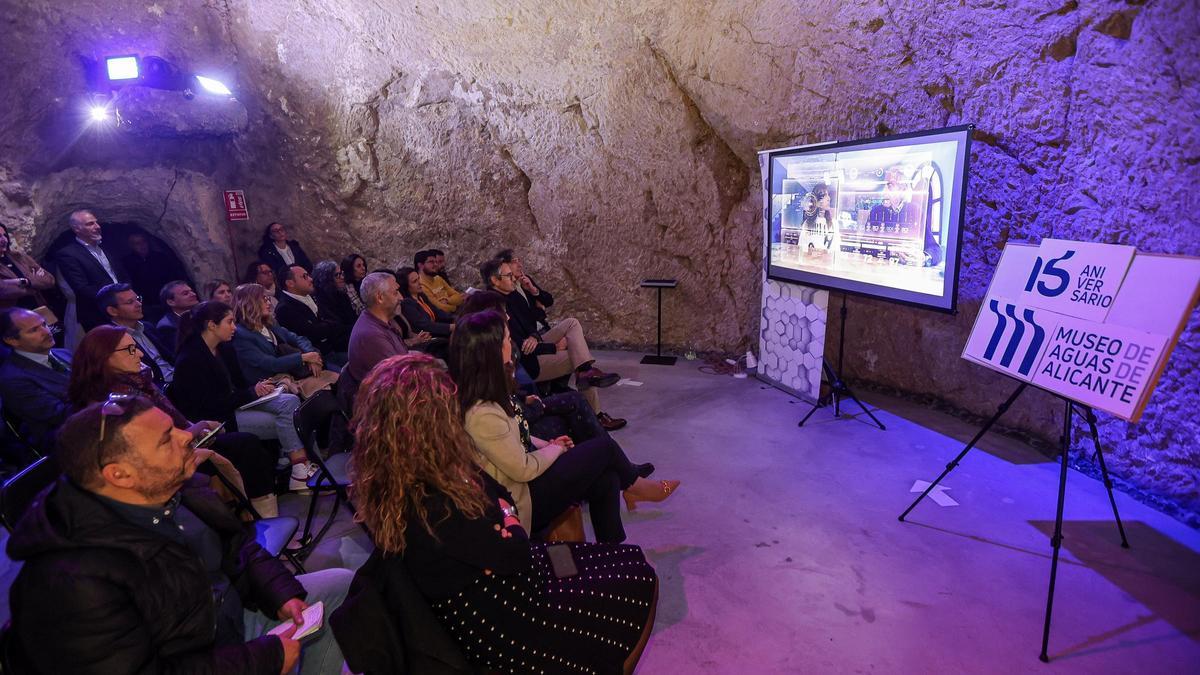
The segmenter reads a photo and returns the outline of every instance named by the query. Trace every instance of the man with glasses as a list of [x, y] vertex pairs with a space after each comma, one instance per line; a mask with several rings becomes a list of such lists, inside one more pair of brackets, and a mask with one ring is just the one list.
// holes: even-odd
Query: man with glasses
[[53, 349], [54, 341], [52, 334], [43, 317], [35, 312], [20, 308], [0, 309], [0, 338], [13, 351], [0, 368], [0, 396], [3, 400], [5, 412], [19, 421], [28, 440], [36, 447], [46, 451], [53, 446], [53, 433], [71, 411], [66, 392], [70, 378], [71, 354], [65, 350]]
[[125, 328], [143, 354], [142, 360], [150, 370], [156, 383], [163, 388], [174, 380], [174, 349], [164, 341], [142, 321], [143, 315], [143, 298], [134, 291], [130, 284], [109, 284], [102, 288], [97, 295], [97, 303], [109, 316], [112, 324]]
[[576, 387], [588, 401], [605, 430], [613, 431], [626, 426], [626, 420], [613, 417], [601, 411], [597, 389], [612, 386], [621, 378], [617, 373], [605, 373], [595, 365], [580, 322], [574, 318], [561, 319], [550, 331], [539, 331], [537, 316], [524, 297], [516, 292], [518, 282], [510, 264], [492, 258], [480, 267], [481, 278], [487, 287], [505, 296], [509, 329], [517, 350], [513, 352], [536, 382], [546, 382], [574, 374]]
[[346, 363], [349, 338], [352, 328], [322, 314], [313, 295], [315, 288], [311, 274], [303, 267], [297, 263], [278, 269], [277, 282], [280, 293], [275, 311], [276, 321], [285, 328], [308, 339], [321, 353], [331, 370], [338, 370]]
[[515, 254], [513, 249], [503, 249], [494, 256], [499, 261], [508, 263], [513, 274], [516, 285], [515, 291], [525, 300], [545, 330], [550, 329], [546, 311], [553, 303], [554, 299], [551, 293], [540, 286], [524, 270], [522, 260]]
[[[310, 603], [323, 602], [325, 620], [344, 600], [352, 575], [347, 569], [332, 569], [296, 576], [256, 543], [252, 532], [200, 481], [191, 481], [196, 465], [208, 455], [193, 448], [193, 434], [175, 427], [170, 416], [144, 398], [114, 395], [71, 416], [62, 427], [56, 458], [64, 474], [20, 518], [8, 543], [9, 556], [24, 563], [10, 593], [13, 653], [20, 672], [55, 673], [213, 672], [218, 673], [287, 673], [299, 663], [301, 674], [339, 674], [344, 666], [341, 652], [328, 625], [302, 643], [291, 638], [302, 628], [302, 614]], [[267, 635], [267, 630], [288, 623], [281, 635]]]

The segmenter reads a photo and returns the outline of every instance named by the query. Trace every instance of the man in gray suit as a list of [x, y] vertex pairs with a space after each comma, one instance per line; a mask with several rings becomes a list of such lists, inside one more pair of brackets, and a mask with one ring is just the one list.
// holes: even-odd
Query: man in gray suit
[[5, 409], [22, 423], [31, 443], [44, 450], [52, 449], [54, 432], [70, 413], [67, 391], [70, 378], [70, 353], [65, 350], [53, 349], [53, 337], [43, 317], [29, 310], [18, 308], [0, 309], [0, 338], [13, 351], [0, 369], [0, 398], [4, 400]]

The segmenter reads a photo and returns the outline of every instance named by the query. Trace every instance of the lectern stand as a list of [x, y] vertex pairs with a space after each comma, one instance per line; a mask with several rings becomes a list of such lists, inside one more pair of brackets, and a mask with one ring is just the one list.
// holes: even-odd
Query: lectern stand
[[677, 287], [677, 279], [645, 279], [639, 285], [644, 288], [655, 288], [657, 292], [657, 343], [655, 355], [646, 355], [640, 360], [641, 364], [673, 366], [678, 358], [674, 356], [662, 356], [662, 289]]

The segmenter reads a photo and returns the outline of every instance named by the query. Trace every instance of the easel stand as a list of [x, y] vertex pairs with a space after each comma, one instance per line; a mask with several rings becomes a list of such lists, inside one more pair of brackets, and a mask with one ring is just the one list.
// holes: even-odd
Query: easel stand
[[882, 431], [887, 429], [857, 397], [842, 378], [842, 370], [844, 355], [845, 329], [847, 316], [846, 295], [843, 293], [840, 311], [840, 321], [841, 329], [839, 338], [838, 367], [836, 373], [827, 358], [822, 357], [822, 365], [825, 376], [829, 383], [831, 392], [827, 398], [819, 398], [817, 402], [798, 424], [801, 428], [817, 410], [832, 404], [834, 408], [834, 418], [840, 418], [841, 397], [847, 397], [855, 402]]
[[[1051, 543], [1053, 549], [1041, 650], [1039, 658], [1042, 662], [1049, 662], [1047, 651], [1061, 542], [1066, 483], [1071, 432], [1072, 415], [1075, 411], [1087, 420], [1095, 445], [1097, 458], [1113, 512], [1123, 548], [1130, 548], [1117, 508], [1110, 478], [1104, 461], [1097, 430], [1095, 414], [1090, 407], [1080, 405], [1060, 396], [1055, 396], [1065, 403], [1064, 421], [1060, 442], [1061, 463], [1059, 479], [1055, 525]], [[948, 463], [943, 471], [898, 518], [901, 522], [961, 461], [965, 456], [1002, 416], [1029, 385], [1022, 382], [956, 457]]]

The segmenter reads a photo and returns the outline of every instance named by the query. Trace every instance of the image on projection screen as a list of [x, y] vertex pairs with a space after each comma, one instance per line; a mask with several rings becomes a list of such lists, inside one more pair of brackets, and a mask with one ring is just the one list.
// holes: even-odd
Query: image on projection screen
[[953, 312], [956, 298], [960, 224], [965, 183], [969, 127], [965, 127], [894, 137], [786, 150], [769, 153], [769, 277]]

